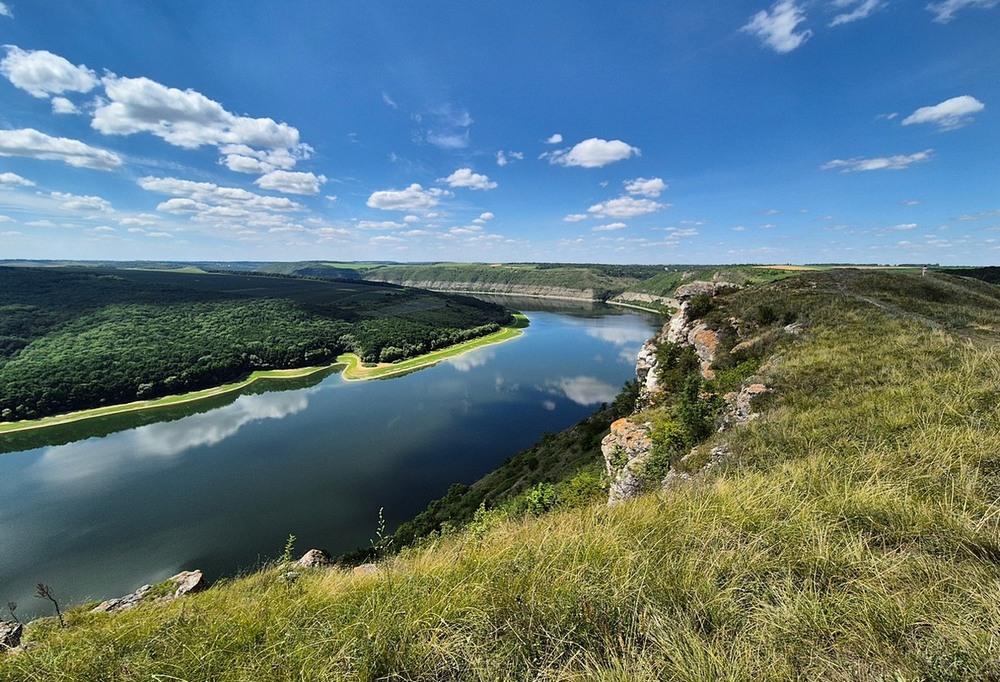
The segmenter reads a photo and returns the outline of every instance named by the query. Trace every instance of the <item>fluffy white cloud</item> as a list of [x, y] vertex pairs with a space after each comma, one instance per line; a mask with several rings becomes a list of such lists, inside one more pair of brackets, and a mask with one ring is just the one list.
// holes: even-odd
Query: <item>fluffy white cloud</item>
[[624, 219], [632, 218], [656, 212], [663, 208], [663, 204], [647, 199], [637, 199], [627, 196], [617, 198], [600, 203], [587, 208], [589, 213], [605, 218]]
[[278, 123], [269, 118], [251, 118], [234, 114], [226, 110], [218, 103], [193, 90], [182, 90], [168, 87], [146, 78], [121, 78], [112, 75], [102, 79], [107, 97], [96, 109], [91, 124], [93, 128], [106, 135], [129, 135], [142, 132], [148, 132], [176, 146], [192, 149], [207, 145], [218, 146], [224, 155], [227, 166], [240, 172], [268, 172], [277, 168], [290, 168], [296, 159], [307, 157], [312, 149], [300, 142], [298, 129], [283, 123]]
[[226, 217], [235, 218], [243, 215], [245, 211], [293, 211], [302, 209], [300, 205], [284, 197], [273, 197], [256, 194], [240, 188], [218, 186], [213, 183], [192, 181], [173, 178], [144, 177], [137, 182], [144, 190], [176, 196], [160, 205], [158, 209], [173, 213], [198, 213], [218, 217]]
[[405, 224], [392, 221], [360, 221], [356, 224], [359, 229], [372, 230], [396, 230], [404, 228]]
[[563, 137], [560, 133], [555, 133], [545, 140], [545, 144], [559, 144], [563, 142]]
[[625, 188], [628, 194], [642, 196], [649, 198], [658, 198], [667, 188], [666, 182], [659, 178], [653, 178], [649, 179], [643, 178], [636, 178], [636, 179], [625, 182]]
[[897, 170], [906, 168], [913, 164], [930, 160], [933, 154], [933, 150], [929, 149], [909, 155], [896, 155], [888, 157], [879, 157], [869, 158], [857, 157], [845, 160], [837, 159], [832, 160], [820, 167], [824, 170], [839, 169], [841, 173], [876, 170]]
[[741, 30], [760, 38], [763, 43], [779, 53], [787, 53], [799, 47], [812, 36], [812, 31], [808, 29], [797, 33], [796, 28], [806, 19], [803, 10], [795, 4], [794, 0], [780, 0], [772, 7], [770, 12], [763, 10], [754, 15], [748, 23], [743, 26]]
[[943, 130], [952, 130], [960, 127], [971, 121], [971, 116], [984, 110], [986, 106], [974, 97], [967, 95], [962, 95], [944, 101], [936, 105], [918, 108], [915, 112], [902, 121], [902, 125], [908, 125], [922, 123], [933, 123]]
[[288, 170], [294, 167], [298, 160], [309, 158], [312, 150], [308, 145], [302, 144], [293, 149], [282, 148], [266, 149], [254, 149], [244, 144], [221, 145], [220, 152], [223, 156], [222, 163], [235, 172], [254, 174], [265, 174], [277, 169]]
[[852, 8], [847, 11], [836, 16], [834, 18], [829, 25], [833, 27], [866, 18], [876, 10], [885, 5], [884, 0], [835, 0], [833, 4], [839, 9]]
[[451, 196], [450, 192], [436, 188], [430, 188], [424, 189], [419, 183], [414, 183], [403, 190], [386, 190], [373, 192], [367, 200], [366, 205], [372, 208], [377, 208], [383, 210], [391, 210], [413, 212], [425, 211], [437, 205], [442, 198]]
[[938, 2], [932, 2], [927, 5], [927, 9], [935, 14], [934, 21], [940, 23], [949, 23], [954, 17], [955, 13], [966, 8], [974, 8], [989, 9], [995, 7], [1000, 1], [1000, 0], [942, 0]]
[[495, 218], [495, 214], [487, 211], [480, 214], [477, 220], [487, 221], [491, 220]]
[[64, 97], [54, 97], [51, 101], [53, 114], [79, 114], [80, 112], [79, 108], [71, 101]]
[[446, 183], [453, 188], [467, 188], [475, 190], [487, 190], [496, 188], [498, 184], [490, 179], [485, 175], [475, 173], [469, 168], [462, 168], [457, 170], [446, 178], [442, 178], [437, 181]]
[[627, 224], [620, 222], [611, 223], [597, 226], [592, 228], [592, 232], [605, 232], [616, 231], [621, 230], [627, 228]]
[[121, 157], [112, 152], [90, 146], [78, 140], [53, 137], [29, 128], [16, 130], [0, 130], [0, 156], [16, 156], [61, 161], [71, 166], [105, 170], [116, 169], [122, 165]]
[[591, 138], [581, 142], [570, 148], [542, 154], [540, 158], [546, 158], [553, 164], [591, 168], [603, 167], [611, 163], [627, 159], [641, 154], [640, 149], [632, 146], [620, 140], [614, 140], [610, 141], [597, 138]]
[[328, 181], [324, 175], [316, 175], [310, 172], [294, 172], [279, 170], [274, 170], [259, 178], [255, 182], [259, 187], [288, 194], [315, 195], [319, 193], [321, 185]]
[[569, 214], [563, 218], [563, 221], [573, 223], [582, 221], [587, 219], [589, 217], [585, 214]]
[[9, 8], [4, 2], [0, 2], [0, 16], [5, 16], [13, 19], [13, 14]]
[[30, 187], [35, 185], [34, 182], [12, 172], [0, 173], [0, 187]]
[[35, 97], [42, 98], [69, 91], [85, 93], [90, 91], [99, 83], [95, 72], [83, 65], [75, 66], [64, 58], [44, 50], [26, 51], [12, 45], [6, 45], [7, 55], [0, 63], [0, 73], [17, 87], [26, 91]]

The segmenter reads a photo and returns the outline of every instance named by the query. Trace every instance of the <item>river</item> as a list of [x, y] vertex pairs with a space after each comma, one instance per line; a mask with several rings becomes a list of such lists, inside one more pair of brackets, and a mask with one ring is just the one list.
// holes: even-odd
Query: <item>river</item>
[[316, 546], [335, 554], [371, 545], [382, 507], [388, 530], [412, 517], [456, 482], [471, 483], [544, 435], [567, 428], [615, 397], [624, 382], [633, 377], [637, 349], [661, 324], [657, 316], [606, 307], [569, 307], [518, 301], [532, 323], [519, 339], [484, 348], [399, 378], [349, 383], [336, 374], [294, 382], [273, 382], [233, 395], [178, 408], [117, 416], [0, 438], [0, 509], [0, 605], [16, 600], [21, 618], [51, 613], [46, 603], [32, 597], [37, 583], [46, 583], [63, 605], [118, 596], [183, 570], [200, 569], [211, 579], [239, 574], [281, 554], [288, 535], [296, 535], [296, 555]]

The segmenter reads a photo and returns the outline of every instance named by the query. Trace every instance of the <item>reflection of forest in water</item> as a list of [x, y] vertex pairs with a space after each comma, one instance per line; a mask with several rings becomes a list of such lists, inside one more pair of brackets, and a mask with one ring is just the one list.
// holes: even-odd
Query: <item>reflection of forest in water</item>
[[43, 447], [56, 446], [93, 438], [100, 438], [121, 431], [175, 421], [216, 410], [237, 402], [243, 397], [278, 392], [295, 391], [317, 385], [335, 370], [331, 369], [300, 378], [280, 379], [261, 379], [241, 389], [223, 394], [174, 405], [147, 408], [110, 415], [88, 418], [68, 423], [0, 435], [0, 454], [15, 452]]

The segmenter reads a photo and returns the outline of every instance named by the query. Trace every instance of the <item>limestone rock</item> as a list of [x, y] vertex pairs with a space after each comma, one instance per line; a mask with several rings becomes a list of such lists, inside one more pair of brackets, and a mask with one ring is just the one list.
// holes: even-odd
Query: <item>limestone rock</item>
[[624, 417], [612, 423], [610, 432], [602, 441], [602, 451], [605, 461], [606, 471], [611, 481], [608, 503], [610, 507], [622, 501], [636, 497], [643, 492], [645, 482], [642, 476], [645, 463], [650, 456], [652, 444], [649, 434], [652, 426], [650, 423], [638, 424]]
[[728, 408], [723, 424], [723, 429], [736, 425], [743, 425], [757, 418], [759, 414], [752, 411], [752, 401], [769, 390], [767, 386], [761, 383], [750, 383], [741, 387], [740, 391], [728, 393], [724, 398]]
[[308, 551], [296, 562], [298, 566], [307, 567], [321, 567], [330, 565], [330, 557], [325, 551], [313, 548]]
[[[184, 571], [167, 579], [175, 585], [174, 593], [155, 599], [156, 603], [166, 603], [187, 594], [200, 591], [206, 588], [207, 584], [200, 570]], [[115, 613], [131, 609], [145, 601], [151, 601], [153, 586], [148, 584], [141, 587], [129, 595], [105, 601], [93, 608], [91, 612], [100, 612]]]
[[713, 281], [694, 281], [677, 288], [674, 294], [675, 298], [681, 301], [687, 301], [700, 294], [706, 294], [710, 297], [741, 288], [740, 286], [730, 282], [722, 281], [713, 278]]
[[169, 579], [177, 585], [173, 598], [177, 598], [187, 594], [201, 591], [207, 588], [207, 583], [199, 569], [194, 571], [184, 571], [173, 576]]
[[365, 563], [353, 568], [352, 573], [355, 575], [373, 575], [378, 573], [378, 565], [373, 563]]
[[636, 376], [640, 383], [640, 390], [646, 394], [650, 394], [656, 391], [658, 387], [658, 383], [656, 369], [658, 364], [657, 359], [657, 349], [658, 345], [656, 339], [651, 339], [644, 344], [640, 349], [637, 356], [636, 367]]
[[715, 359], [715, 354], [719, 344], [719, 336], [717, 332], [703, 323], [699, 323], [688, 333], [687, 342], [693, 346], [699, 358], [702, 377], [709, 380], [715, 379], [715, 372], [710, 368]]
[[20, 644], [21, 638], [23, 631], [23, 625], [20, 623], [10, 623], [0, 620], [0, 650], [17, 648]]
[[152, 585], [147, 584], [142, 586], [132, 593], [118, 598], [107, 600], [91, 609], [92, 612], [100, 612], [115, 613], [127, 610], [132, 608], [139, 604], [146, 596], [152, 588]]

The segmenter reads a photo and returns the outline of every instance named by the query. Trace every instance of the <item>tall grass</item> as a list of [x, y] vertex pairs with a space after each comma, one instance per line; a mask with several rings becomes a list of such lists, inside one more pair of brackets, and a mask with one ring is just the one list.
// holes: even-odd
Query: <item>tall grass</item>
[[161, 607], [145, 607], [115, 616], [72, 611], [68, 629], [36, 624], [27, 635], [39, 645], [23, 653], [0, 655], [0, 679], [9, 680], [806, 680], [1000, 680], [1000, 360], [995, 339], [942, 324], [949, 315], [982, 325], [999, 309], [962, 312], [963, 302], [935, 301], [931, 318], [884, 304], [875, 282], [821, 275], [801, 292], [809, 297], [810, 327], [767, 371], [775, 390], [763, 418], [726, 435], [735, 456], [708, 478], [611, 508], [600, 505], [504, 522], [485, 533], [447, 536], [387, 560], [373, 576], [338, 570], [306, 570], [290, 585], [276, 566]]

